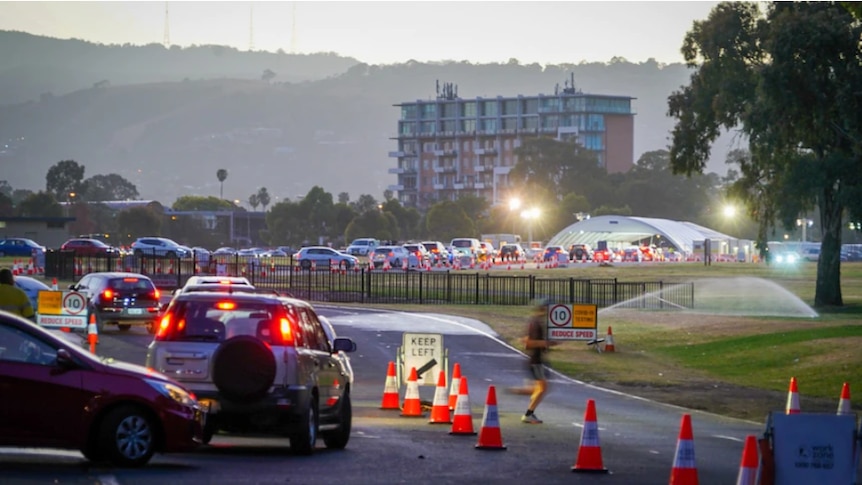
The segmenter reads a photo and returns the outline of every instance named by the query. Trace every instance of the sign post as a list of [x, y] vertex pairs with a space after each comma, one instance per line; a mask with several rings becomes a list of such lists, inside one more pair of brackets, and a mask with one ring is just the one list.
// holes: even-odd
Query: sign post
[[593, 304], [551, 304], [548, 309], [547, 327], [549, 340], [579, 340], [592, 341], [597, 339], [597, 305]]

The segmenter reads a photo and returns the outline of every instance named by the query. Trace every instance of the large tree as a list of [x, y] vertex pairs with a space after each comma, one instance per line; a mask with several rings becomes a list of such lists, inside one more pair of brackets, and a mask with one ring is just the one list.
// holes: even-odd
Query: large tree
[[87, 190], [82, 194], [84, 199], [88, 201], [112, 201], [135, 200], [140, 196], [135, 185], [123, 177], [114, 173], [104, 175], [95, 175], [85, 180], [83, 184]]
[[85, 166], [79, 164], [73, 160], [64, 160], [50, 167], [46, 175], [46, 190], [53, 196], [56, 201], [63, 202], [70, 202], [85, 191], [85, 187], [83, 183], [85, 170]]
[[741, 177], [736, 183], [736, 193], [745, 194], [749, 210], [761, 225], [759, 245], [765, 244], [766, 228], [777, 221], [790, 229], [799, 216], [816, 207], [819, 213], [823, 236], [818, 264], [814, 304], [818, 307], [843, 305], [840, 283], [840, 255], [842, 220], [846, 216], [862, 216], [862, 84], [862, 25], [846, 9], [833, 2], [781, 2], [770, 4], [763, 15], [756, 3], [726, 2], [716, 6], [705, 21], [696, 22], [681, 47], [687, 63], [694, 70], [690, 84], [669, 96], [669, 114], [677, 119], [672, 135], [671, 162], [674, 172], [690, 174], [702, 172], [708, 160], [711, 145], [722, 129], [740, 129], [748, 140], [751, 157], [740, 166]]
[[265, 213], [267, 207], [271, 201], [271, 197], [266, 187], [261, 187], [256, 194], [258, 202], [262, 207], [262, 209]]
[[223, 198], [223, 184], [226, 179], [228, 175], [228, 171], [225, 169], [218, 169], [216, 174], [218, 180], [220, 184], [220, 198], [224, 199]]
[[36, 193], [32, 193], [18, 205], [18, 215], [24, 217], [60, 217], [64, 214], [62, 208], [51, 193], [45, 191], [41, 191]]

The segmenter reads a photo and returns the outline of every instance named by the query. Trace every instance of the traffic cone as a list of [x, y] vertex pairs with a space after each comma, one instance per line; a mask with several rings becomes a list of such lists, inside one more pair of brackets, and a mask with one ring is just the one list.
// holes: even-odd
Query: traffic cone
[[453, 367], [452, 380], [451, 379], [449, 398], [448, 402], [448, 406], [450, 410], [454, 410], [457, 403], [457, 399], [460, 388], [461, 368], [459, 363], [455, 363]]
[[395, 362], [389, 361], [382, 401], [380, 409], [400, 409], [399, 400], [399, 391], [397, 381]]
[[421, 403], [419, 395], [418, 379], [415, 367], [411, 367], [404, 400], [401, 416], [410, 417], [422, 417]]
[[53, 278], [52, 281], [51, 290], [54, 291], [58, 291], [58, 283], [56, 278]]
[[695, 455], [691, 417], [689, 414], [683, 414], [679, 433], [674, 462], [670, 478], [670, 485], [698, 485], [698, 477], [695, 459]]
[[469, 402], [468, 385], [466, 376], [461, 376], [459, 384], [459, 392], [455, 408], [454, 417], [452, 423], [452, 427], [449, 434], [456, 435], [474, 435], [476, 434], [473, 428], [471, 408]]
[[786, 414], [797, 414], [801, 412], [798, 393], [797, 382], [795, 377], [791, 377], [788, 394], [786, 406]]
[[87, 326], [88, 334], [88, 341], [91, 354], [96, 354], [96, 346], [98, 343], [98, 327], [96, 321], [96, 317], [94, 313], [91, 313], [89, 319], [88, 328]]
[[595, 402], [593, 399], [588, 399], [584, 419], [584, 425], [581, 434], [581, 438], [575, 465], [571, 468], [573, 472], [581, 472], [608, 473], [608, 469], [604, 468], [603, 463], [600, 445]]
[[438, 381], [436, 389], [429, 422], [431, 424], [450, 424], [451, 422], [450, 411], [448, 405], [448, 401], [446, 383], [446, 377], [445, 372], [441, 370], [438, 377]]
[[739, 472], [736, 485], [757, 485], [757, 475], [759, 463], [757, 438], [753, 435], [747, 435], [743, 450]]
[[505, 450], [506, 446], [503, 445], [502, 441], [496, 395], [495, 386], [489, 386], [481, 427], [475, 448], [479, 449], [494, 450]]
[[838, 415], [853, 414], [851, 407], [850, 389], [848, 383], [844, 381], [842, 388], [838, 407], [837, 412]]
[[605, 345], [604, 352], [615, 352], [615, 348], [612, 331], [612, 329], [609, 325], [605, 341]]

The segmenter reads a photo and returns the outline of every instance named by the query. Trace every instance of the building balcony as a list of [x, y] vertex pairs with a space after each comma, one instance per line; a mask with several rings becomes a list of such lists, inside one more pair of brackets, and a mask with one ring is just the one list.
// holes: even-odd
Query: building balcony
[[458, 182], [453, 184], [453, 188], [459, 190], [464, 189], [466, 184], [462, 182]]
[[500, 166], [498, 167], [494, 167], [493, 171], [495, 175], [508, 175], [512, 167], [506, 166]]
[[397, 184], [395, 185], [388, 185], [388, 190], [399, 192], [404, 192], [406, 187], [402, 184]]
[[496, 155], [499, 151], [495, 148], [480, 148], [475, 150], [474, 149], [474, 154], [479, 155]]
[[482, 165], [476, 165], [472, 168], [474, 168], [474, 172], [478, 173], [481, 172], [489, 171], [493, 169], [493, 165], [488, 165], [484, 164]]
[[403, 174], [416, 173], [417, 170], [415, 168], [393, 167], [386, 170], [390, 174]]
[[394, 158], [398, 158], [406, 156], [404, 151], [390, 151], [389, 153], [388, 151], [388, 156]]
[[452, 166], [434, 166], [433, 169], [435, 173], [453, 173], [457, 171], [456, 167]]
[[485, 183], [483, 182], [476, 182], [475, 184], [474, 182], [473, 188], [478, 189], [484, 189], [485, 187]]
[[443, 190], [447, 188], [445, 184], [435, 183], [433, 185], [433, 189], [436, 190]]

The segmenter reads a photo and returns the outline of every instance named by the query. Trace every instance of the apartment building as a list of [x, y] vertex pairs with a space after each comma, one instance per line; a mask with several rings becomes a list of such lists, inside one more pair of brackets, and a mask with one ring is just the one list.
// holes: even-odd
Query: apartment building
[[553, 95], [544, 95], [486, 98], [479, 97], [467, 99], [458, 96], [457, 87], [450, 83], [438, 84], [436, 99], [399, 103], [400, 117], [398, 121], [397, 151], [389, 152], [389, 157], [397, 159], [397, 166], [387, 171], [397, 175], [397, 184], [389, 186], [403, 205], [423, 209], [440, 200], [455, 200], [466, 194], [484, 197], [494, 205], [507, 199], [510, 184], [508, 174], [517, 161], [515, 151], [528, 137], [549, 136], [562, 140], [575, 139], [586, 148], [597, 153], [599, 163], [610, 173], [626, 172], [634, 165], [632, 97], [586, 94], [574, 88], [573, 80], [562, 89], [557, 87]]

